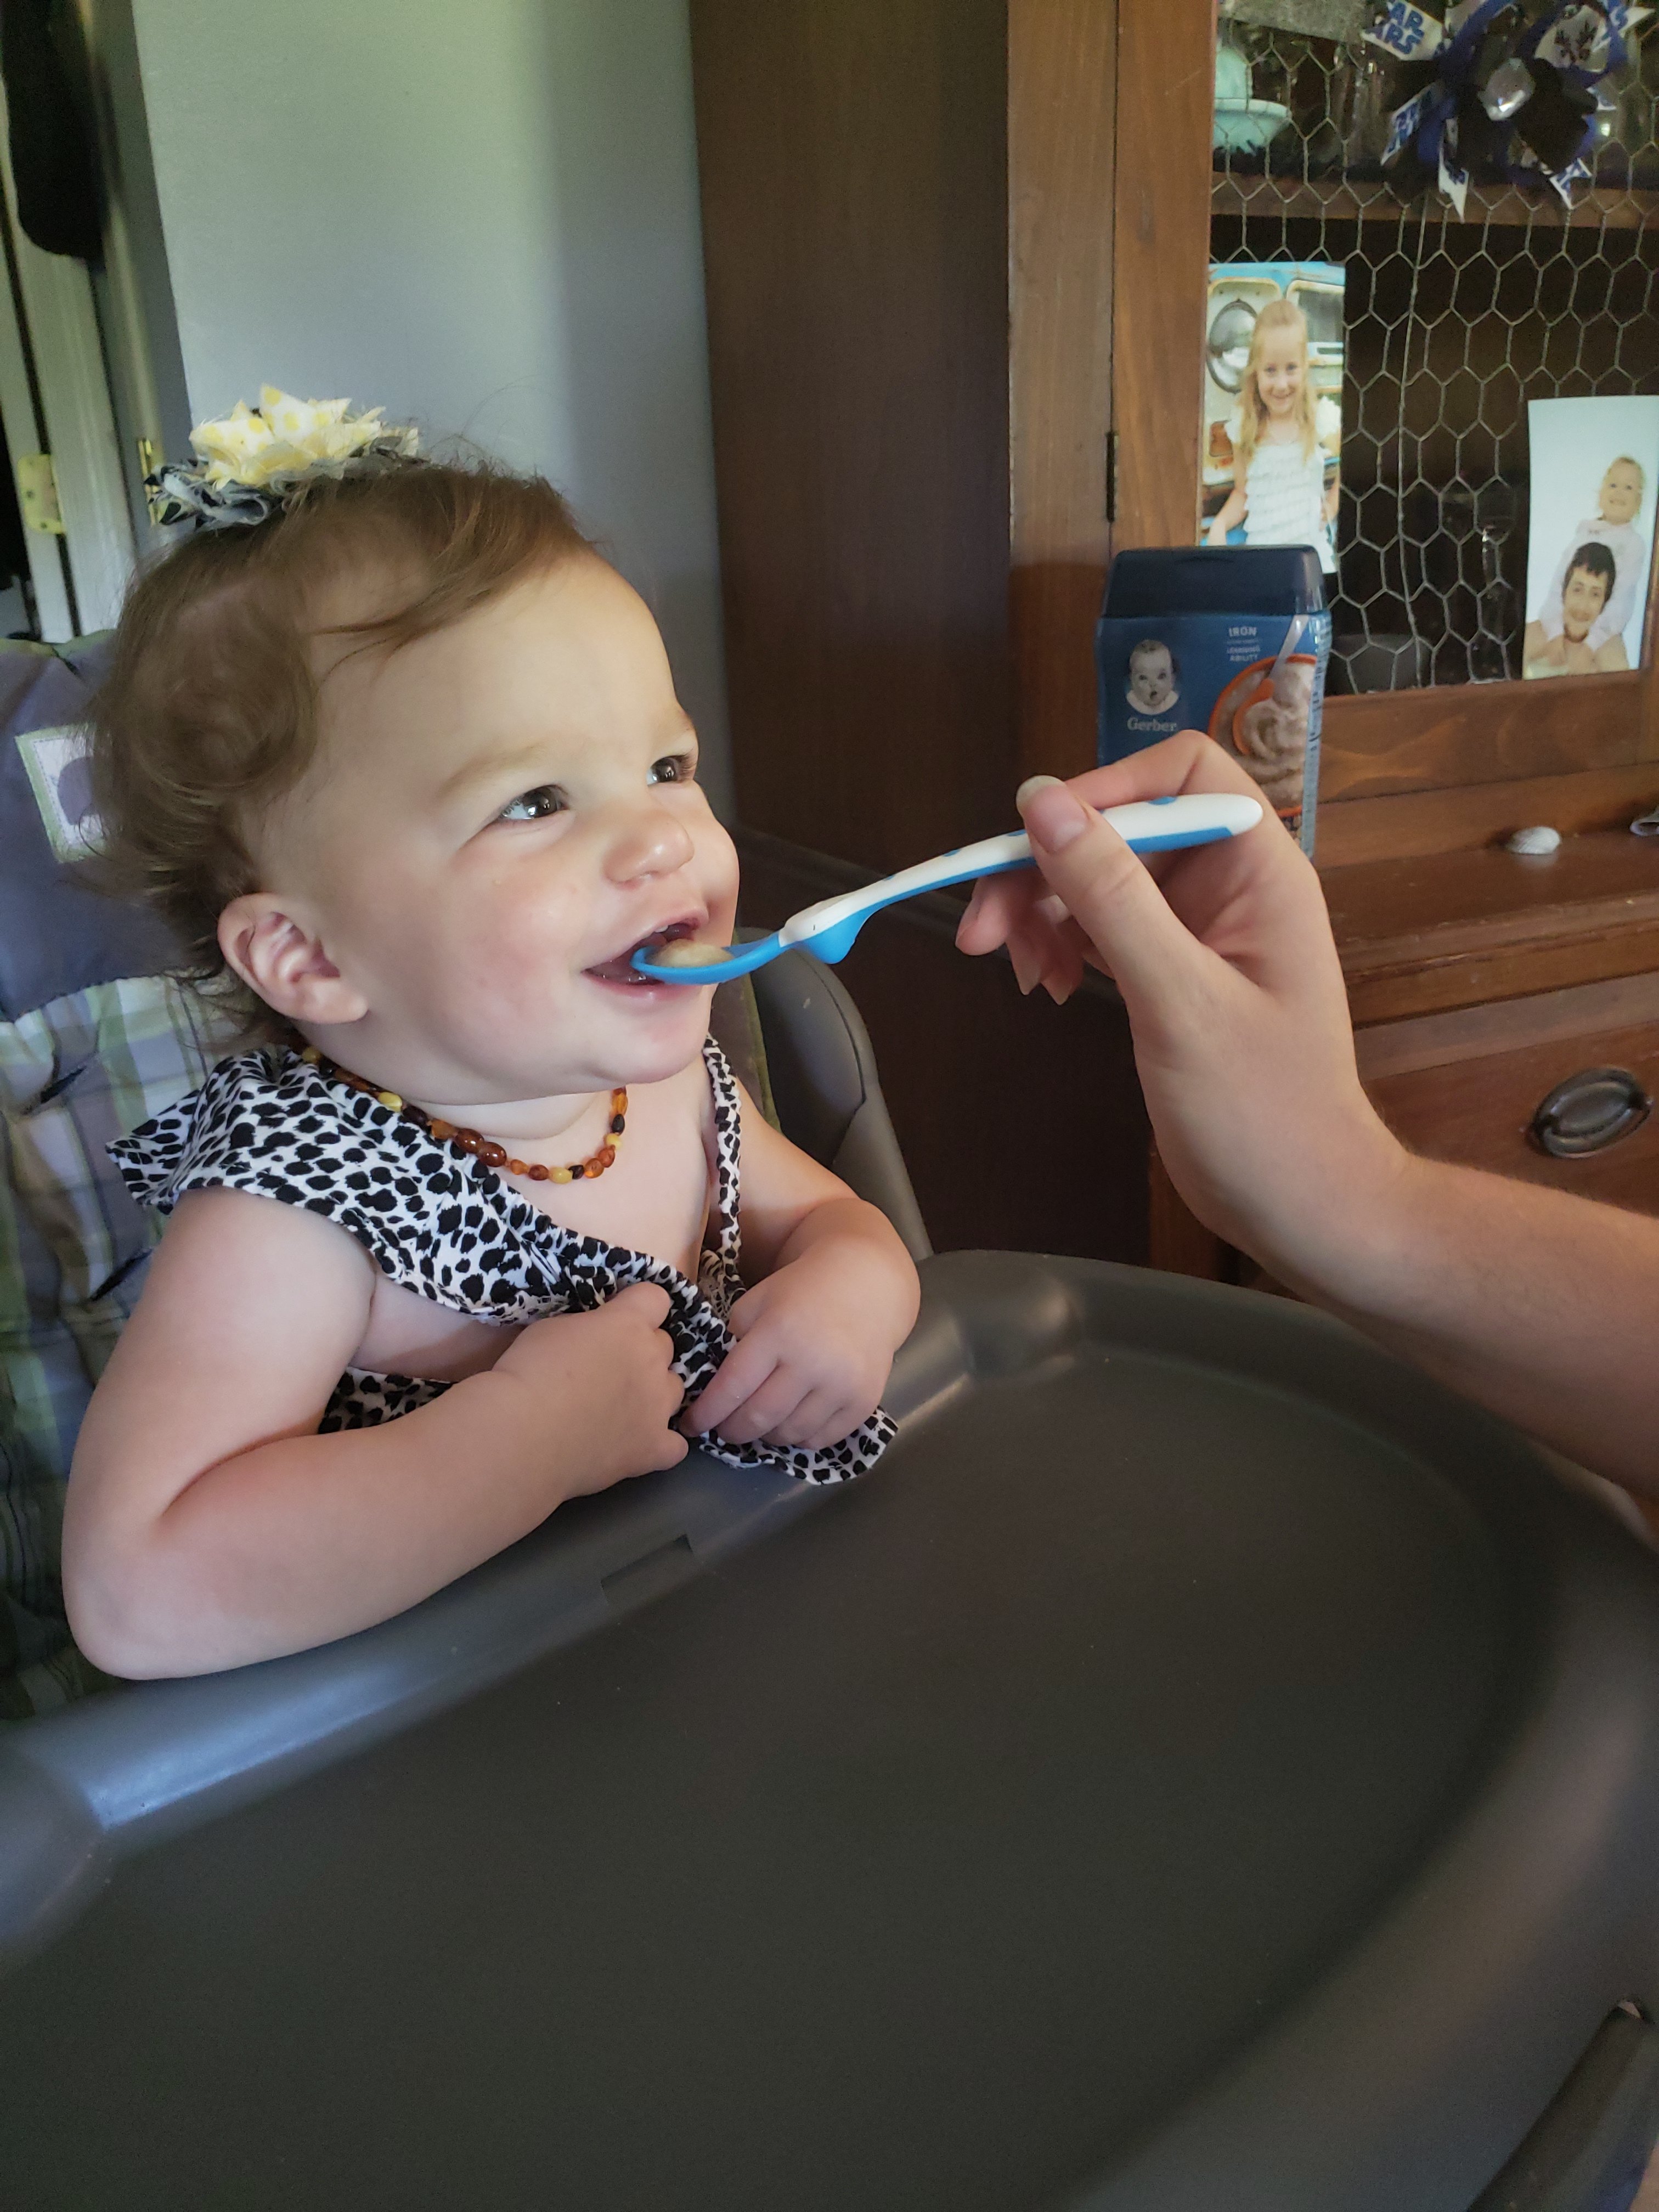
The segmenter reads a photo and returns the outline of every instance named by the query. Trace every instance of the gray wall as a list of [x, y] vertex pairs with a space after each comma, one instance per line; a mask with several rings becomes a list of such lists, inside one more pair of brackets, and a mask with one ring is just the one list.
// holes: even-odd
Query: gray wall
[[348, 395], [442, 438], [460, 434], [514, 465], [538, 467], [559, 484], [659, 615], [684, 702], [704, 736], [711, 794], [725, 811], [730, 790], [686, 0], [132, 0], [155, 175], [192, 418], [222, 412], [268, 380], [307, 398]]

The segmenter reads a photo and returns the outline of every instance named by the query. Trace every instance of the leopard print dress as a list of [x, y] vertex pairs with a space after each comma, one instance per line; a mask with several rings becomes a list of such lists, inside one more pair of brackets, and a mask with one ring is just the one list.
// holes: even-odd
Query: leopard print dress
[[[327, 1079], [291, 1049], [254, 1050], [223, 1060], [198, 1090], [108, 1149], [136, 1199], [167, 1212], [186, 1191], [219, 1186], [246, 1190], [319, 1213], [349, 1231], [387, 1279], [456, 1313], [514, 1324], [597, 1308], [629, 1285], [653, 1282], [668, 1292], [674, 1370], [692, 1397], [708, 1383], [732, 1344], [726, 1317], [744, 1287], [739, 1272], [739, 1101], [732, 1074], [712, 1038], [702, 1048], [713, 1100], [716, 1146], [716, 1199], [696, 1283], [664, 1261], [561, 1227], [481, 1161], [436, 1141], [414, 1120]], [[879, 1408], [842, 1441], [816, 1451], [700, 1440], [712, 1455], [734, 1467], [780, 1468], [811, 1484], [842, 1482], [872, 1467], [896, 1432], [892, 1419]], [[319, 1423], [323, 1432], [377, 1425], [413, 1411], [453, 1386], [442, 1381], [347, 1368]]]

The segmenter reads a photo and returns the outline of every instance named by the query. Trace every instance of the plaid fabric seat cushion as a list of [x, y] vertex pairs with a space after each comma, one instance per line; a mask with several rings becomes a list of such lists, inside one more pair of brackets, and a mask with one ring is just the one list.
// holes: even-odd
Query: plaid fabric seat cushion
[[40, 1711], [88, 1687], [88, 1670], [70, 1644], [58, 1580], [62, 1501], [73, 1444], [90, 1392], [137, 1298], [159, 1224], [131, 1200], [104, 1147], [198, 1085], [224, 1049], [201, 1000], [164, 975], [115, 980], [71, 994], [0, 1025], [0, 1717]]

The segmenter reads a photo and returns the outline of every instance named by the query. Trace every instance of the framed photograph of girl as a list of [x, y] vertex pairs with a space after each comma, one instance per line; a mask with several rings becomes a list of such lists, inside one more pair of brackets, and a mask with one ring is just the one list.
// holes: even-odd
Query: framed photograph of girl
[[1337, 264], [1274, 262], [1211, 264], [1206, 317], [1200, 542], [1213, 545], [1311, 545], [1327, 574], [1335, 574], [1344, 348], [1344, 270]]

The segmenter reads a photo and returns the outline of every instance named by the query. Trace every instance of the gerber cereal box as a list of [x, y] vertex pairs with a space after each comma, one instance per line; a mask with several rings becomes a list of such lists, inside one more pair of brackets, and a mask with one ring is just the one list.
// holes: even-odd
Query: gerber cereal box
[[[1143, 592], [1110, 590], [1096, 633], [1098, 684], [1097, 759], [1114, 761], [1186, 729], [1200, 729], [1236, 757], [1261, 787], [1265, 798], [1310, 854], [1313, 848], [1320, 726], [1331, 638], [1331, 617], [1322, 605], [1290, 605], [1279, 611], [1217, 609], [1146, 611]], [[1236, 569], [1232, 592], [1215, 575], [1203, 578], [1205, 597], [1248, 597], [1251, 574]], [[1237, 556], [1215, 552], [1176, 556], [1185, 562], [1232, 563]], [[1260, 596], [1284, 599], [1285, 592], [1270, 589]], [[1116, 610], [1126, 598], [1133, 604], [1128, 612]]]

